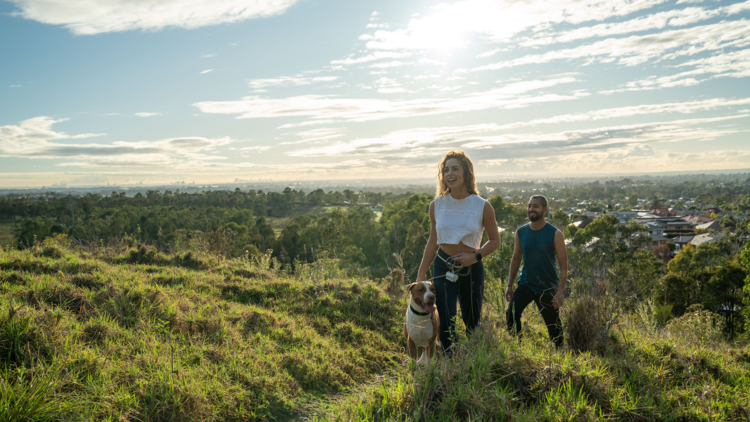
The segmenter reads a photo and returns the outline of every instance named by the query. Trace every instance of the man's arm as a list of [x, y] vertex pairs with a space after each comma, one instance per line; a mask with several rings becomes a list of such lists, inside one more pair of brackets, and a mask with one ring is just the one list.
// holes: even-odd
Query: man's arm
[[510, 267], [509, 277], [508, 279], [505, 297], [507, 301], [511, 301], [513, 290], [513, 283], [517, 275], [518, 271], [520, 267], [522, 256], [522, 250], [518, 236], [517, 231], [515, 234], [515, 245]]
[[563, 306], [564, 298], [564, 293], [567, 281], [567, 274], [568, 270], [567, 261], [567, 251], [563, 234], [560, 230], [557, 230], [555, 234], [554, 246], [556, 252], [560, 270], [559, 273], [559, 283], [558, 290], [553, 300], [553, 306], [557, 309]]

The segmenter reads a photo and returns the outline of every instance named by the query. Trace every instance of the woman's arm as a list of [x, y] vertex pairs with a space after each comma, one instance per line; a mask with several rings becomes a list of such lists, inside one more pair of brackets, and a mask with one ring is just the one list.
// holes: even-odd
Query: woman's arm
[[[487, 233], [488, 239], [484, 246], [478, 250], [482, 257], [488, 256], [498, 248], [500, 244], [499, 230], [495, 218], [494, 208], [486, 201], [483, 211], [483, 226]], [[455, 256], [453, 259], [466, 267], [478, 261], [474, 253], [462, 253]]]
[[423, 256], [417, 275], [416, 281], [418, 282], [426, 280], [426, 274], [429, 269], [431, 264], [434, 260], [438, 250], [436, 228], [436, 223], [434, 215], [434, 201], [430, 204], [429, 213], [431, 224], [430, 233], [428, 241], [424, 251]]

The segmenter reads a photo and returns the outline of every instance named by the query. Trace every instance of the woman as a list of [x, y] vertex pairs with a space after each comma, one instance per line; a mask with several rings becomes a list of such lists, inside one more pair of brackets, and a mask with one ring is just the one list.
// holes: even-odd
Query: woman
[[[444, 351], [452, 353], [451, 345], [455, 339], [455, 318], [457, 311], [457, 300], [460, 301], [463, 319], [469, 335], [478, 326], [481, 316], [484, 286], [484, 270], [481, 259], [496, 250], [500, 243], [498, 229], [493, 209], [487, 201], [477, 195], [473, 164], [462, 150], [453, 150], [446, 154], [438, 166], [436, 199], [430, 205], [429, 212], [431, 223], [430, 235], [417, 276], [417, 282], [425, 280], [430, 264], [434, 259], [433, 280], [437, 292], [436, 299], [440, 322], [440, 341]], [[480, 248], [483, 228], [487, 230], [488, 242]]]

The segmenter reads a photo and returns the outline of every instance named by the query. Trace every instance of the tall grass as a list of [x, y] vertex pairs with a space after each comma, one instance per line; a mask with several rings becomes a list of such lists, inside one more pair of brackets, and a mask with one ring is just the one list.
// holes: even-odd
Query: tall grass
[[436, 359], [431, 366], [419, 367], [410, 362], [393, 371], [379, 382], [368, 386], [353, 394], [327, 402], [311, 420], [360, 421], [472, 421], [478, 420], [557, 421], [619, 420], [630, 421], [744, 421], [750, 419], [750, 349], [744, 344], [723, 342], [711, 314], [698, 310], [665, 326], [658, 321], [658, 311], [641, 309], [640, 313], [622, 314], [616, 302], [607, 297], [607, 286], [598, 282], [589, 289], [578, 287], [578, 294], [568, 299], [564, 316], [566, 346], [558, 351], [549, 340], [546, 329], [533, 308], [527, 308], [524, 317], [526, 334], [521, 342], [507, 333], [502, 319], [495, 306], [491, 306], [482, 326], [471, 338], [462, 338], [453, 359]]
[[328, 267], [309, 268], [310, 274], [299, 276], [280, 273], [270, 258], [262, 254], [251, 260], [229, 260], [201, 254], [160, 254], [146, 247], [94, 249], [79, 249], [58, 239], [25, 251], [0, 251], [0, 378], [2, 385], [0, 420], [88, 421], [93, 420], [184, 421], [260, 420], [293, 414], [313, 402], [366, 382], [400, 364], [401, 314], [407, 303], [388, 294], [376, 282], [342, 277], [331, 262]]

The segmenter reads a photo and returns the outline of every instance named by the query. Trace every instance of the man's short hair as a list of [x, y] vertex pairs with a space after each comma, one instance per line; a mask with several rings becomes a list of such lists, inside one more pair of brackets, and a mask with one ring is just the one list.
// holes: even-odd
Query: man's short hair
[[546, 197], [542, 195], [533, 195], [532, 197], [531, 195], [530, 201], [535, 199], [540, 201], [542, 205], [544, 208], [548, 207], [548, 201]]

